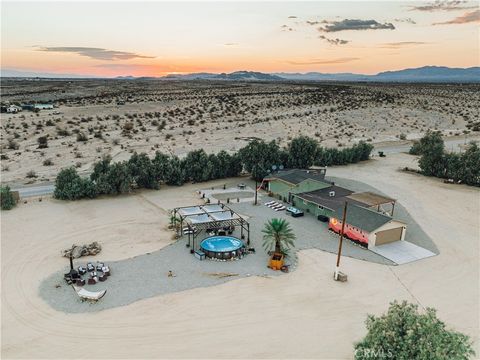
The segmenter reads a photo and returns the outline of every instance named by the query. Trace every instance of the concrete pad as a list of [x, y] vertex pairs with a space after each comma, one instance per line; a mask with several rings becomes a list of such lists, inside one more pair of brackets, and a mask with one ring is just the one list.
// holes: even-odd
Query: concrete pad
[[391, 243], [376, 246], [371, 249], [370, 250], [392, 261], [398, 265], [408, 263], [436, 255], [436, 254], [428, 250], [406, 241], [396, 241]]

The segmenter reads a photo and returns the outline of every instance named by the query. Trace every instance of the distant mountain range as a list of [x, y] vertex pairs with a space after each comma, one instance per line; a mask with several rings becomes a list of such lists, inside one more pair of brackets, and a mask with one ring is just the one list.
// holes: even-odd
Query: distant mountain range
[[[424, 67], [392, 71], [381, 72], [375, 75], [368, 75], [349, 73], [322, 73], [318, 72], [298, 73], [267, 73], [248, 71], [238, 71], [230, 73], [202, 73], [180, 74], [172, 74], [161, 77], [145, 77], [121, 76], [114, 78], [121, 80], [214, 80], [237, 81], [337, 81], [396, 82], [467, 82], [480, 82], [480, 67], [460, 68], [454, 68], [435, 66], [426, 66]], [[34, 77], [47, 78], [95, 78], [92, 76], [86, 76], [66, 74], [51, 74], [28, 72], [6, 69], [1, 71], [1, 77], [26, 77], [30, 78]]]

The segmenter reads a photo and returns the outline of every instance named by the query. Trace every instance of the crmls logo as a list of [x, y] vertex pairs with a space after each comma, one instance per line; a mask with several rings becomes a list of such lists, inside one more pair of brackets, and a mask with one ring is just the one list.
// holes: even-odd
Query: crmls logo
[[356, 349], [354, 353], [356, 359], [358, 357], [357, 356], [361, 358], [370, 358], [374, 359], [385, 358], [393, 358], [393, 353], [389, 351], [386, 351], [382, 349], [372, 349], [364, 348], [366, 349], [359, 348], [361, 349]]

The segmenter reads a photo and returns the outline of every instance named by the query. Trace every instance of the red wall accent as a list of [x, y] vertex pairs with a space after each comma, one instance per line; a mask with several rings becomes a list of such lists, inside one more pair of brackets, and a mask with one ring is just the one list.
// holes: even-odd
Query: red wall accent
[[[361, 243], [368, 244], [368, 233], [359, 229], [355, 228], [347, 223], [346, 222], [344, 232], [344, 236], [345, 236], [352, 240], [357, 241]], [[339, 234], [341, 233], [342, 222], [334, 218], [330, 218], [329, 225], [329, 229]]]

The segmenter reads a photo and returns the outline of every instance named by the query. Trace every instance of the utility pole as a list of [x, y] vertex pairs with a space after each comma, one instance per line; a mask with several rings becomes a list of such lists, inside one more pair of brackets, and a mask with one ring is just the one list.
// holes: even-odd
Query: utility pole
[[345, 201], [343, 213], [341, 230], [340, 237], [338, 252], [337, 257], [336, 266], [334, 276], [334, 280], [338, 280], [339, 275], [340, 271], [339, 270], [342, 247], [344, 232], [344, 226], [345, 228], [347, 209], [348, 203]]

